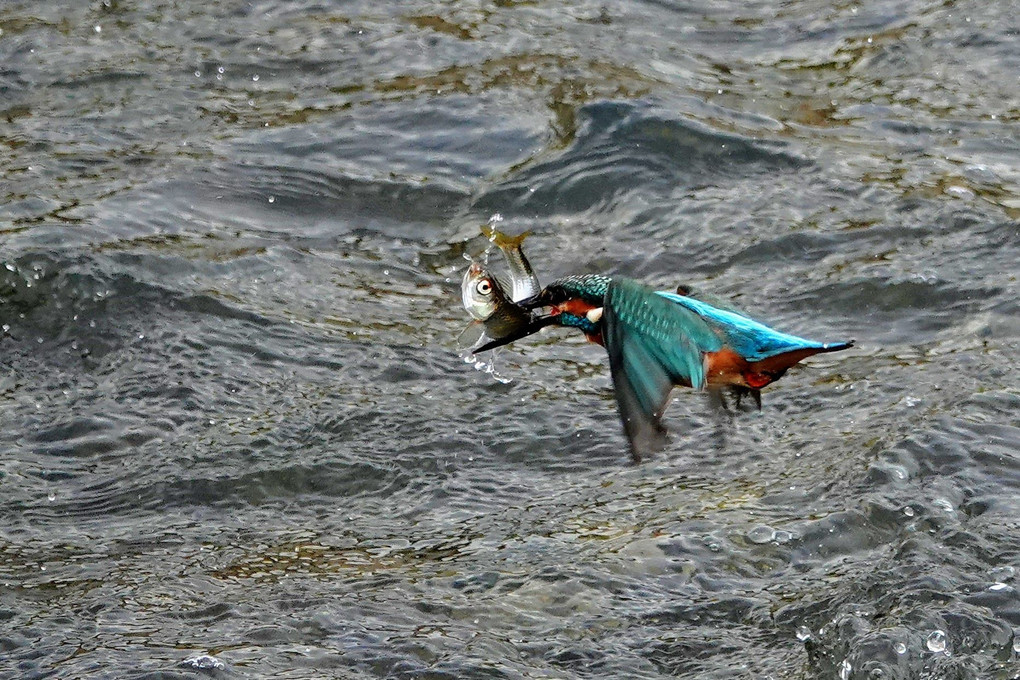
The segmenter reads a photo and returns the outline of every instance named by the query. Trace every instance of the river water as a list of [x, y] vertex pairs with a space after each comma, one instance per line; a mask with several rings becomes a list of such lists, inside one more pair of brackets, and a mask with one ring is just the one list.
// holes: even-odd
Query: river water
[[[1014, 2], [882, 0], [871, 2], [446, 2], [100, 0], [2, 3], [0, 17], [0, 678], [1020, 678], [1020, 283], [1020, 15]], [[604, 351], [555, 328], [474, 364], [459, 355], [457, 337], [468, 321], [458, 293], [466, 258], [486, 250], [478, 226], [498, 215], [507, 232], [533, 231], [526, 248], [543, 281], [580, 271], [627, 275], [664, 288], [685, 282], [726, 298], [779, 329], [822, 340], [856, 339], [854, 350], [814, 358], [765, 391], [763, 410], [719, 415], [702, 395], [679, 389], [665, 419], [674, 436], [666, 451], [632, 465], [615, 410]]]

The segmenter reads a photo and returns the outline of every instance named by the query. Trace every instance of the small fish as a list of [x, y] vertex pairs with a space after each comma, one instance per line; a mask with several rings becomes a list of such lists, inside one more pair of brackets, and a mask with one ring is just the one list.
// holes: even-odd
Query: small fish
[[493, 340], [506, 339], [517, 331], [528, 327], [532, 320], [533, 314], [512, 302], [507, 296], [498, 280], [480, 264], [473, 262], [465, 274], [462, 284], [462, 299], [464, 307], [473, 318], [484, 324], [486, 335]]
[[491, 226], [481, 226], [481, 232], [502, 251], [510, 272], [512, 288], [509, 298], [513, 302], [518, 302], [538, 295], [541, 291], [541, 285], [522, 249], [523, 240], [532, 232], [527, 231], [515, 237], [510, 237]]
[[555, 316], [540, 316], [518, 305], [509, 299], [498, 280], [480, 264], [473, 262], [465, 274], [462, 284], [462, 299], [464, 307], [473, 318], [484, 326], [484, 334], [471, 351], [476, 353], [507, 344], [532, 334], [555, 322]]

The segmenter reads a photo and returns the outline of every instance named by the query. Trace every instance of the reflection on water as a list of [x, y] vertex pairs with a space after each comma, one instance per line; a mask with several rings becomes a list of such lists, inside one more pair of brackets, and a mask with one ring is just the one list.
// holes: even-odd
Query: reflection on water
[[[751, 4], [588, 3], [380, 6], [369, 3], [18, 3], [0, 8], [0, 351], [0, 442], [0, 676], [277, 677], [1015, 678], [1020, 667], [1017, 514], [1020, 389], [1010, 362], [1018, 328], [1018, 60], [1008, 3]], [[542, 280], [577, 272], [623, 273], [666, 288], [685, 282], [725, 298], [784, 331], [858, 340], [852, 352], [815, 358], [765, 393], [763, 411], [721, 417], [699, 395], [679, 389], [666, 418], [674, 437], [666, 453], [632, 466], [615, 413], [603, 351], [554, 329], [486, 358], [464, 361], [459, 283], [467, 261], [489, 245], [477, 228], [497, 212], [510, 233], [533, 229], [528, 253]]]

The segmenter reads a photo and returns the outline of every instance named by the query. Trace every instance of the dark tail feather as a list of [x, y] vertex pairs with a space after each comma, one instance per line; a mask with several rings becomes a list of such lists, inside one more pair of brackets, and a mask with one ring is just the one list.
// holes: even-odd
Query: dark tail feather
[[853, 347], [855, 344], [855, 340], [851, 339], [851, 340], [832, 343], [826, 343], [820, 351], [821, 353], [825, 353], [844, 350]]
[[750, 364], [750, 368], [753, 372], [777, 376], [782, 375], [785, 371], [805, 358], [819, 354], [844, 350], [854, 346], [854, 340], [842, 342], [830, 343], [818, 346], [802, 348], [784, 352]]

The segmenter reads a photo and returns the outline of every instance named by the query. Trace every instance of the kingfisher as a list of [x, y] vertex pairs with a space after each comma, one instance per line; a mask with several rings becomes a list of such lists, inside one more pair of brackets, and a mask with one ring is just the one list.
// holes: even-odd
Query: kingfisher
[[684, 285], [676, 291], [658, 291], [629, 278], [594, 274], [568, 276], [550, 283], [536, 295], [516, 303], [526, 310], [549, 309], [549, 314], [535, 315], [526, 328], [504, 338], [496, 338], [473, 351], [486, 351], [555, 325], [579, 329], [589, 341], [606, 348], [618, 409], [634, 461], [665, 446], [667, 432], [661, 420], [674, 385], [711, 391], [725, 408], [725, 393], [734, 397], [739, 408], [741, 397], [750, 396], [761, 409], [761, 390], [784, 375], [793, 365], [815, 354], [839, 351], [853, 346], [853, 340], [823, 343], [776, 331], [724, 303], [710, 302]]

